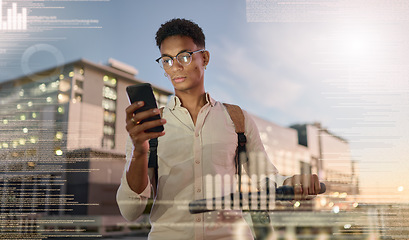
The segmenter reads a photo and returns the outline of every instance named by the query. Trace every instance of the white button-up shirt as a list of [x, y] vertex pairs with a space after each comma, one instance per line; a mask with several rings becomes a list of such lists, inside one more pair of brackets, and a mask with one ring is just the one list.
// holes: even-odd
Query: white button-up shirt
[[[224, 196], [236, 191], [235, 166], [235, 157], [237, 146], [237, 135], [232, 121], [224, 105], [214, 100], [207, 94], [207, 103], [200, 111], [195, 125], [186, 107], [182, 107], [178, 97], [173, 96], [163, 111], [163, 118], [168, 121], [164, 126], [166, 134], [158, 139], [158, 179], [157, 196], [151, 212], [150, 219], [152, 227], [148, 239], [253, 239], [250, 228], [242, 216], [241, 211], [226, 210], [195, 214], [190, 213], [188, 207], [189, 202], [199, 199]], [[144, 210], [151, 191], [149, 186], [140, 194], [133, 192], [127, 182], [125, 169], [117, 195], [117, 201], [122, 215], [128, 220], [132, 221], [139, 217]], [[243, 110], [245, 118], [245, 134], [247, 138], [246, 148], [248, 152], [258, 152], [265, 155], [264, 160], [268, 160], [255, 123], [247, 113]], [[265, 166], [266, 174], [276, 174], [278, 170], [269, 162]], [[132, 155], [132, 146], [130, 142], [127, 147], [127, 159], [128, 165]]]

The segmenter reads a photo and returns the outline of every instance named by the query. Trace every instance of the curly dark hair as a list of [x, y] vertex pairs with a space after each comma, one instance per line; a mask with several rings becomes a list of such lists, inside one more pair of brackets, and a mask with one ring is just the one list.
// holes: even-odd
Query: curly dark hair
[[177, 18], [170, 20], [163, 24], [161, 26], [156, 33], [156, 38], [155, 36], [156, 43], [159, 49], [163, 40], [164, 40], [168, 37], [177, 35], [190, 37], [197, 46], [205, 48], [205, 36], [201, 28], [195, 23], [189, 20]]

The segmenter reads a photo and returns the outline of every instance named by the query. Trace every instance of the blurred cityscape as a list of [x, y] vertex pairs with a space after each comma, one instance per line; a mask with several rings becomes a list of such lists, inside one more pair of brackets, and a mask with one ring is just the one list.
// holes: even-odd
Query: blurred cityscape
[[[137, 78], [138, 69], [111, 58], [105, 66], [82, 59], [47, 70], [1, 83], [0, 88], [0, 180], [2, 191], [0, 221], [1, 225], [0, 238], [25, 239], [53, 239], [74, 237], [84, 239], [145, 239], [150, 228], [148, 212], [134, 222], [126, 222], [120, 214], [115, 199], [125, 162], [125, 147], [127, 136], [124, 111], [129, 104], [125, 89], [129, 85], [146, 82]], [[309, 202], [286, 202], [277, 204], [276, 210], [269, 214], [270, 222], [253, 226], [254, 233], [261, 239], [409, 239], [409, 224], [406, 220], [409, 216], [409, 205], [384, 203], [368, 203], [359, 193], [359, 170], [350, 152], [348, 141], [334, 134], [319, 123], [301, 123], [290, 126], [280, 126], [272, 122], [253, 116], [270, 159], [283, 175], [316, 173], [326, 185], [326, 192]], [[154, 93], [160, 107], [165, 105], [172, 92], [154, 86]]]

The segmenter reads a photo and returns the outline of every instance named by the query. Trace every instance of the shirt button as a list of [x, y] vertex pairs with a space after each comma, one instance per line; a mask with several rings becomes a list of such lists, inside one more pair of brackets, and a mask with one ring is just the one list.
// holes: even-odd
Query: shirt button
[[197, 189], [197, 192], [200, 193], [201, 191], [201, 189]]
[[198, 160], [195, 161], [196, 164], [200, 164], [200, 161]]
[[196, 222], [200, 222], [202, 220], [200, 218], [196, 218]]

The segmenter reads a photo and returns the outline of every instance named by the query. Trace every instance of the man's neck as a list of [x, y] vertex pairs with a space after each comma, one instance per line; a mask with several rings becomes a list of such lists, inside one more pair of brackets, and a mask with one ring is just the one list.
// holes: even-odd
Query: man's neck
[[184, 92], [182, 92], [176, 93], [176, 96], [180, 99], [182, 106], [188, 110], [191, 116], [194, 123], [195, 125], [197, 118], [198, 114], [201, 108], [207, 103], [206, 94], [204, 91], [200, 94], [188, 94]]
[[206, 94], [207, 93], [203, 92], [199, 94], [190, 94], [182, 92], [180, 92], [175, 95], [180, 99], [180, 100], [183, 107], [184, 107], [190, 111], [191, 110], [200, 110], [207, 102], [206, 98]]

